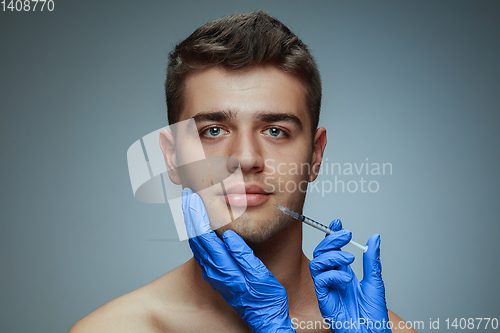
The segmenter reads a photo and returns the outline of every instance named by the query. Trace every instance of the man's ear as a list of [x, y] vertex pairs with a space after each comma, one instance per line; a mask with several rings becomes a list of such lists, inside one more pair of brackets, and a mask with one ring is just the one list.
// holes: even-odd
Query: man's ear
[[174, 138], [171, 132], [165, 129], [161, 129], [159, 137], [159, 142], [161, 150], [162, 150], [169, 177], [172, 182], [177, 185], [180, 185], [181, 183], [177, 166], [177, 161], [175, 149], [175, 143]]
[[327, 143], [326, 130], [324, 127], [321, 127], [316, 130], [314, 138], [311, 165], [312, 166], [310, 175], [309, 176], [309, 182], [313, 182], [317, 178], [320, 168], [323, 156], [324, 151]]

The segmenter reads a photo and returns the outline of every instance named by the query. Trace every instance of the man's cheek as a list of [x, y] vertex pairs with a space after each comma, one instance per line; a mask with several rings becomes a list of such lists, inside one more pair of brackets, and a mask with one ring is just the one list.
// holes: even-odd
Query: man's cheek
[[273, 179], [272, 177], [267, 177], [264, 179], [264, 183], [266, 187], [266, 191], [270, 193], [274, 192], [276, 191], [276, 187], [274, 186]]
[[211, 186], [212, 184], [210, 173], [208, 167], [207, 161], [204, 160], [199, 161], [183, 165], [178, 167], [179, 176], [180, 176], [183, 187], [187, 187], [191, 189], [195, 192], [198, 192]]
[[275, 173], [275, 169], [274, 164], [275, 166], [275, 160], [273, 159], [265, 159], [264, 164], [265, 165], [264, 172], [267, 175], [272, 175]]

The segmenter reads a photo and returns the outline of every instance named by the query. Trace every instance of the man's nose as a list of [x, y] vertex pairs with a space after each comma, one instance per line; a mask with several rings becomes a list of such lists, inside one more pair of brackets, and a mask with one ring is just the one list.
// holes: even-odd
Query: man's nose
[[264, 168], [264, 160], [262, 156], [262, 150], [260, 145], [258, 136], [251, 133], [241, 133], [231, 142], [230, 151], [230, 157], [228, 160], [228, 170], [231, 172], [235, 172], [239, 167], [243, 173], [256, 173], [261, 172]]

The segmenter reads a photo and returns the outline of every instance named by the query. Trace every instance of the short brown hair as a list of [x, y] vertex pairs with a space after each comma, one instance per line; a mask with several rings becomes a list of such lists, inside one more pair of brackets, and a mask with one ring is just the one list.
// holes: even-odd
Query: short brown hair
[[256, 11], [246, 14], [232, 15], [208, 23], [197, 29], [187, 38], [178, 44], [169, 55], [165, 88], [169, 125], [178, 122], [184, 105], [183, 96], [184, 83], [189, 74], [211, 67], [220, 66], [225, 69], [234, 70], [243, 70], [259, 65], [273, 65], [299, 78], [303, 83], [306, 89], [305, 97], [310, 116], [313, 134], [318, 125], [321, 102], [321, 81], [316, 62], [304, 43], [282, 23], [264, 11]]

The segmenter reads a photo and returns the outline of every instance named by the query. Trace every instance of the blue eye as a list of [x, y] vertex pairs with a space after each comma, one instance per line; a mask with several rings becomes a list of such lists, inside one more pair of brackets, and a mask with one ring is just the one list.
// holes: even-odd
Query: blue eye
[[274, 127], [273, 127], [266, 130], [270, 136], [277, 137], [283, 136], [285, 133], [284, 131], [278, 128]]
[[223, 134], [227, 132], [226, 131], [219, 127], [211, 127], [203, 131], [203, 134], [209, 137], [218, 137]]

